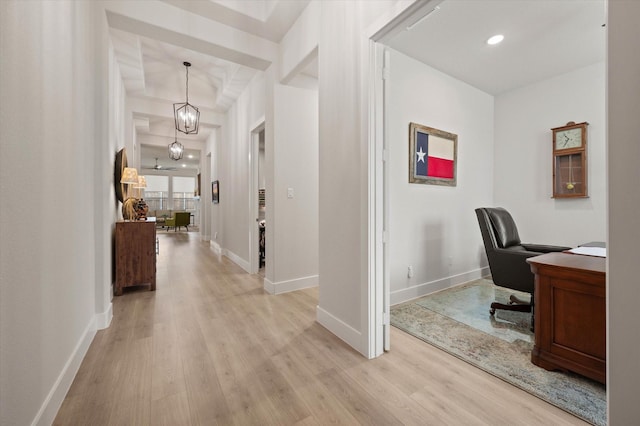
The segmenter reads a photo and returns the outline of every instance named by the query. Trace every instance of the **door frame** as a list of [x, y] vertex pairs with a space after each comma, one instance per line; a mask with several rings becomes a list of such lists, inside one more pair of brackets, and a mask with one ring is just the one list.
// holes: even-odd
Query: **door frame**
[[368, 165], [368, 217], [369, 221], [368, 238], [369, 251], [368, 262], [368, 358], [380, 356], [390, 348], [390, 277], [388, 253], [389, 249], [389, 239], [388, 218], [389, 214], [387, 170], [388, 155], [386, 130], [385, 95], [389, 89], [388, 80], [390, 65], [384, 43], [409, 27], [424, 19], [438, 9], [443, 0], [416, 0], [412, 2], [401, 2], [385, 16], [365, 30], [368, 46], [363, 47], [368, 53], [368, 67], [363, 67], [368, 75], [363, 77], [368, 80], [368, 103], [367, 107], [369, 152]]

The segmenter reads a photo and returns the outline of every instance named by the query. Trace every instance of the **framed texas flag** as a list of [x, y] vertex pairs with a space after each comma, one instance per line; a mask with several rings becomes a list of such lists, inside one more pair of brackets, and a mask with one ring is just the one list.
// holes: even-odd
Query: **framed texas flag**
[[451, 133], [414, 123], [410, 123], [409, 130], [409, 183], [415, 183], [456, 186], [457, 150], [457, 135]]

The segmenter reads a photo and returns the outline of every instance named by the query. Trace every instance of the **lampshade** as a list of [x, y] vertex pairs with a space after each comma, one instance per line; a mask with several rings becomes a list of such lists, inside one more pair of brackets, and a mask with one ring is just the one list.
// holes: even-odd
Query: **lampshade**
[[138, 182], [138, 176], [137, 169], [128, 167], [126, 168], [125, 168], [121, 178], [121, 183], [130, 184], [137, 184]]
[[146, 177], [144, 176], [138, 176], [138, 180], [137, 184], [134, 185], [134, 188], [146, 188], [147, 186], [146, 181]]
[[188, 98], [188, 70], [191, 65], [189, 62], [183, 62], [183, 64], [186, 68], [186, 102], [182, 103], [173, 103], [174, 109], [175, 128], [180, 131], [186, 134], [197, 134], [199, 129], [199, 112], [198, 108], [190, 104]]

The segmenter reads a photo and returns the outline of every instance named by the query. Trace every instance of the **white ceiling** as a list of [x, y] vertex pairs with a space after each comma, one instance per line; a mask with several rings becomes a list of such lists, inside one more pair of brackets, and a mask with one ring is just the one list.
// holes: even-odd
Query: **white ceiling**
[[[410, 30], [405, 30], [384, 43], [391, 47], [430, 66], [488, 93], [495, 95], [604, 60], [605, 54], [605, 0], [447, 0], [438, 4], [439, 8]], [[502, 43], [492, 46], [486, 44], [486, 40], [497, 33], [506, 36]]]
[[[186, 77], [184, 61], [192, 62], [189, 72], [189, 101], [201, 110], [201, 128], [198, 135], [178, 134], [178, 140], [199, 155], [198, 146], [203, 146], [211, 131], [222, 124], [223, 115], [258, 71], [264, 70], [279, 58], [278, 43], [311, 0], [188, 0], [138, 1], [107, 2], [107, 16], [112, 42], [134, 117], [145, 124], [136, 127], [142, 141], [141, 150], [141, 167], [153, 166], [157, 156], [159, 164], [179, 166], [181, 161], [189, 168], [198, 168], [195, 162], [168, 160], [167, 145], [174, 140], [172, 103], [185, 101]], [[604, 0], [445, 0], [438, 3], [438, 9], [411, 29], [402, 31], [383, 43], [401, 52], [490, 94], [497, 94], [604, 60], [605, 55]], [[506, 39], [498, 46], [489, 46], [484, 42], [495, 33], [502, 33]], [[317, 58], [300, 73], [317, 79]], [[423, 4], [436, 4], [439, 0], [432, 0]]]
[[[221, 117], [236, 100], [256, 73], [265, 69], [277, 59], [277, 45], [307, 5], [310, 0], [188, 0], [107, 2], [107, 15], [112, 43], [134, 118], [140, 120], [135, 129], [142, 141], [140, 147], [140, 167], [145, 170], [157, 163], [165, 168], [198, 169], [200, 154], [198, 149], [187, 150], [183, 159], [176, 162], [168, 158], [167, 145], [174, 141], [173, 103], [186, 101], [186, 69], [182, 62], [187, 61], [193, 65], [189, 68], [189, 102], [200, 109], [201, 123], [198, 135], [177, 134], [178, 141], [194, 149], [194, 143], [203, 147], [212, 130], [221, 124]], [[196, 159], [189, 161], [187, 157], [189, 153]]]

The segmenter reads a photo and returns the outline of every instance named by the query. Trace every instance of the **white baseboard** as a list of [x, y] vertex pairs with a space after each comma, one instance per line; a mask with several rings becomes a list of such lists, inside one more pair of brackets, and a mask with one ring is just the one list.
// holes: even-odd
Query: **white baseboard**
[[404, 289], [391, 292], [390, 302], [391, 306], [400, 303], [442, 290], [472, 281], [490, 275], [489, 267], [483, 267], [469, 272], [414, 286]]
[[49, 425], [53, 424], [54, 420], [71, 385], [94, 337], [96, 333], [96, 317], [95, 315], [86, 328], [75, 348], [47, 396], [32, 423], [32, 426], [39, 425]]
[[251, 273], [250, 266], [249, 262], [234, 253], [230, 251], [225, 249], [223, 255], [227, 257], [232, 261], [235, 263], [248, 273]]
[[96, 329], [99, 330], [105, 329], [109, 327], [113, 317], [112, 303], [109, 303], [108, 307], [106, 311], [102, 313], [96, 314], [96, 317], [95, 321], [96, 325]]
[[361, 353], [366, 357], [366, 350], [363, 352], [362, 343], [362, 333], [347, 324], [319, 306], [315, 307], [317, 313], [316, 317], [317, 321], [324, 327], [352, 347]]
[[264, 281], [264, 290], [271, 294], [280, 294], [284, 293], [298, 290], [306, 288], [314, 287], [318, 286], [319, 280], [319, 275], [313, 275], [315, 276], [304, 277], [296, 279], [278, 282], [275, 283], [265, 278]]
[[210, 241], [210, 245], [212, 249], [217, 255], [221, 255], [222, 254], [222, 250], [220, 246], [217, 241], [211, 240]]

